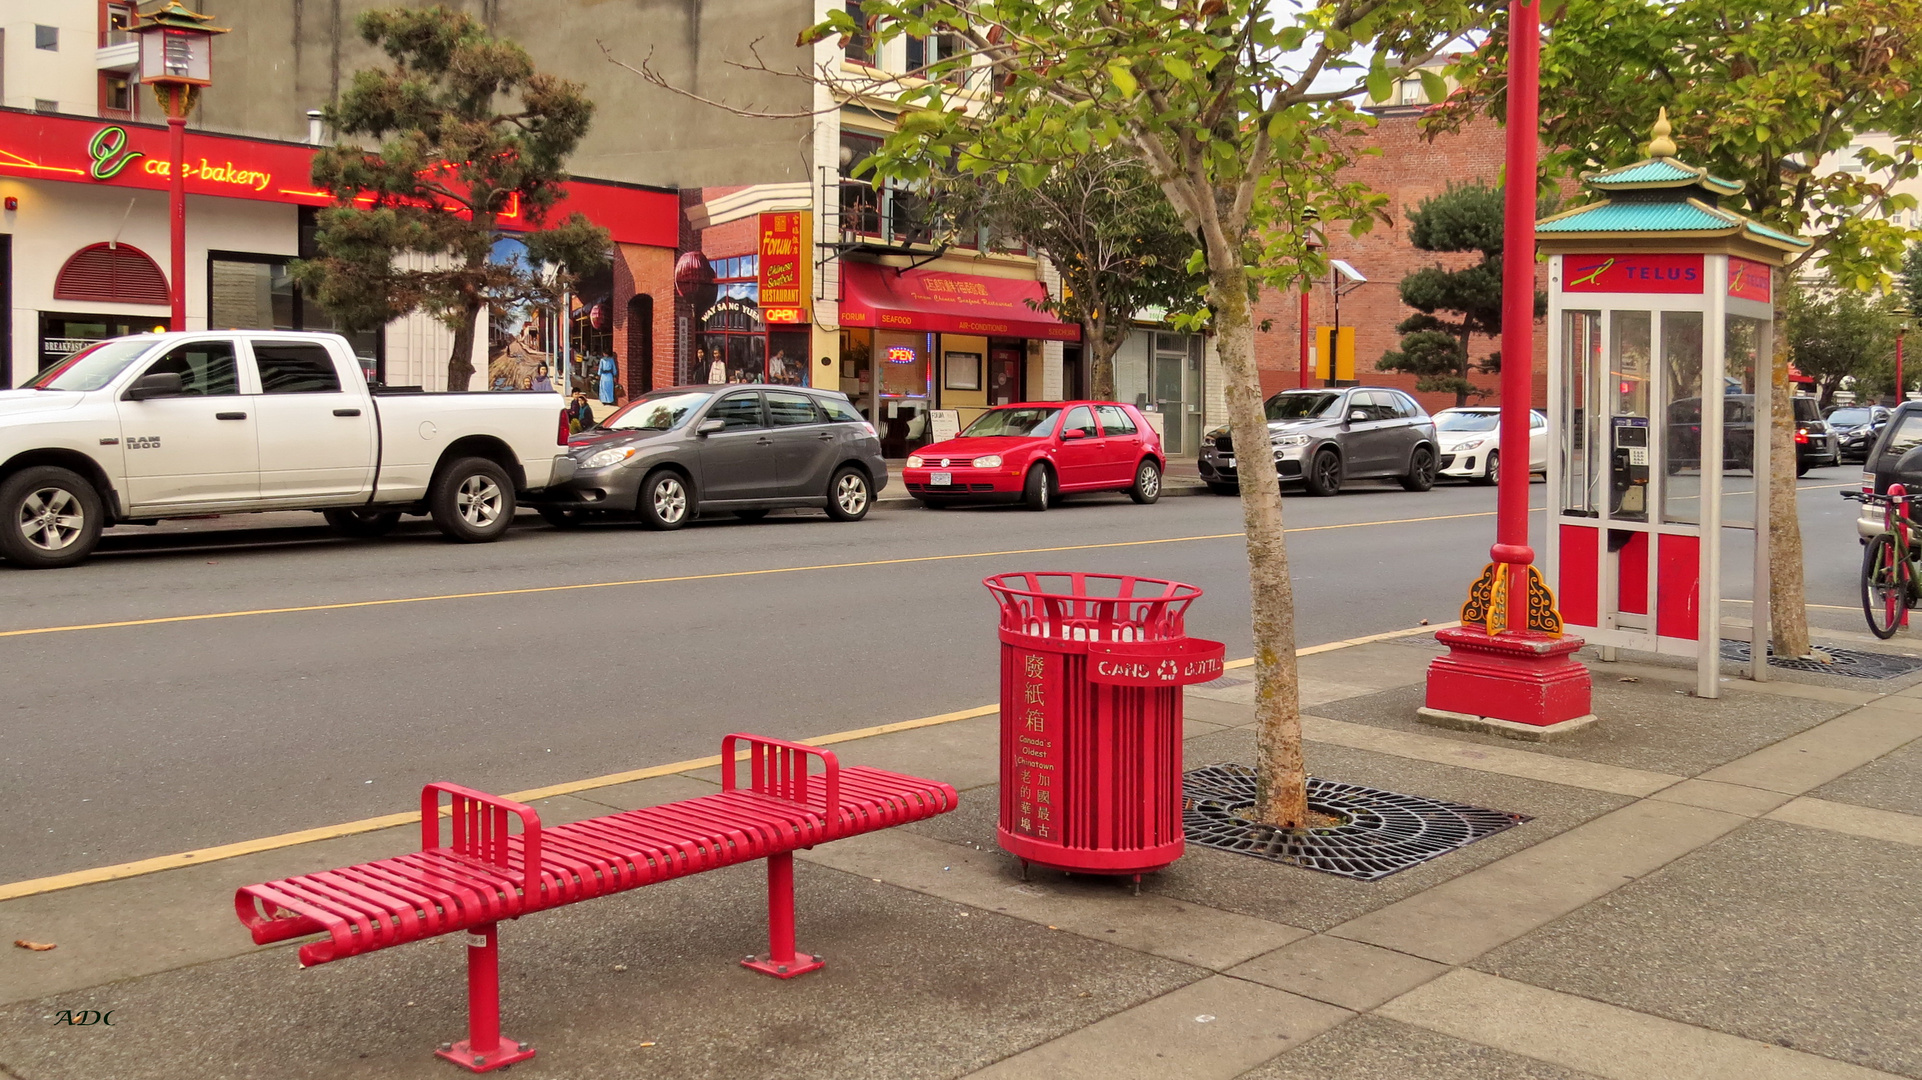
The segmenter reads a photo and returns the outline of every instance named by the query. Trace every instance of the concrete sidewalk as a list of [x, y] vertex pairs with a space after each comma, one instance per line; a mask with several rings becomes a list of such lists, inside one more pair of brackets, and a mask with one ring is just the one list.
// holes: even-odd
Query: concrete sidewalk
[[[504, 1029], [540, 1049], [515, 1075], [567, 1077], [998, 1078], [1231, 1080], [1578, 1080], [1922, 1078], [1922, 776], [1922, 673], [1884, 682], [1786, 674], [1766, 685], [1731, 679], [1720, 701], [1692, 698], [1693, 670], [1650, 659], [1595, 666], [1597, 726], [1563, 743], [1527, 744], [1424, 727], [1412, 720], [1433, 641], [1422, 634], [1325, 651], [1302, 659], [1309, 767], [1318, 776], [1526, 814], [1527, 823], [1371, 884], [1195, 847], [1133, 897], [1123, 883], [1039, 871], [1025, 884], [995, 842], [997, 719], [972, 717], [838, 742], [840, 758], [940, 778], [964, 790], [960, 810], [939, 819], [814, 848], [797, 869], [801, 948], [828, 956], [826, 970], [783, 984], [734, 963], [763, 944], [764, 875], [751, 864], [535, 915], [502, 928]], [[408, 850], [414, 826], [401, 826], [0, 902], [3, 938], [58, 943], [53, 951], [0, 950], [0, 1075], [17, 1078], [455, 1077], [430, 1051], [465, 1032], [461, 942], [453, 936], [301, 971], [289, 946], [254, 948], [231, 913], [234, 886]], [[1245, 668], [1187, 695], [1187, 765], [1253, 760], [1252, 687]], [[714, 791], [716, 769], [699, 768], [538, 801], [544, 822], [560, 822]], [[112, 1027], [58, 1024], [61, 1010], [113, 1011]]]

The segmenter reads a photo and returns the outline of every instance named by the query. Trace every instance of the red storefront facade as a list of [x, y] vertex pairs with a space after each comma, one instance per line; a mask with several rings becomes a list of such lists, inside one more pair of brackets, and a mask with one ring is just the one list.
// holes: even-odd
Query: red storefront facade
[[[166, 234], [170, 167], [166, 130], [158, 126], [0, 108], [0, 305], [7, 325], [0, 327], [0, 386], [11, 386], [96, 338], [168, 326], [170, 312], [153, 287], [171, 281]], [[331, 317], [290, 285], [286, 264], [311, 252], [313, 211], [332, 202], [311, 180], [312, 145], [189, 132], [185, 145], [185, 185], [188, 201], [187, 328], [334, 329]], [[571, 307], [577, 342], [607, 349], [618, 361], [624, 390], [672, 381], [672, 267], [679, 234], [679, 196], [670, 190], [576, 179], [554, 213], [580, 212], [611, 231], [614, 250], [609, 271], [584, 286]], [[393, 382], [432, 384], [447, 364], [445, 329], [418, 315], [356, 338], [356, 348]], [[510, 209], [502, 223], [509, 235], [519, 227], [519, 209]]]

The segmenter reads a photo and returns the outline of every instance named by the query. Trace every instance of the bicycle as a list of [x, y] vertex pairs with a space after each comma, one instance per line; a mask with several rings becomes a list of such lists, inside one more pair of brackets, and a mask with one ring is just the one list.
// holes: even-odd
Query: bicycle
[[1918, 591], [1916, 564], [1922, 553], [1915, 545], [1910, 507], [1920, 496], [1910, 496], [1902, 485], [1894, 484], [1885, 495], [1868, 492], [1845, 491], [1841, 495], [1846, 499], [1884, 508], [1884, 530], [1866, 542], [1861, 575], [1861, 593], [1864, 612], [1871, 630], [1879, 639], [1889, 639], [1901, 628], [1908, 625], [1908, 613], [1922, 598]]

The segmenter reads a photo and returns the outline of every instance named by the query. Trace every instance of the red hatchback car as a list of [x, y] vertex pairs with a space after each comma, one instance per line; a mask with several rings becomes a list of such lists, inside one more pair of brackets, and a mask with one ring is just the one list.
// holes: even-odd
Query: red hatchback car
[[1159, 437], [1133, 406], [1115, 402], [1073, 401], [998, 406], [982, 414], [957, 438], [923, 447], [907, 459], [903, 480], [912, 497], [930, 507], [966, 502], [1023, 502], [1032, 510], [1046, 510], [1063, 492], [1126, 491], [1138, 504], [1154, 503], [1160, 494], [1165, 459]]

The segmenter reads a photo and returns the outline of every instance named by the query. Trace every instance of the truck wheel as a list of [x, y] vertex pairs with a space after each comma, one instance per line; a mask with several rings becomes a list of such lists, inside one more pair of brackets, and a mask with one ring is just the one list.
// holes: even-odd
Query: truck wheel
[[105, 517], [102, 501], [90, 482], [71, 470], [50, 465], [23, 469], [0, 483], [0, 556], [24, 568], [41, 569], [71, 566], [85, 559], [96, 548]]
[[497, 463], [484, 458], [471, 457], [457, 460], [442, 470], [429, 494], [428, 501], [433, 522], [448, 539], [465, 543], [491, 542], [500, 538], [512, 523], [516, 505], [513, 482]]
[[1051, 472], [1046, 465], [1036, 465], [1030, 469], [1024, 484], [1023, 503], [1029, 510], [1043, 512], [1049, 509], [1055, 495], [1053, 477]]
[[685, 479], [679, 474], [663, 468], [648, 477], [642, 484], [638, 505], [639, 514], [646, 527], [658, 530], [671, 530], [680, 528], [689, 518], [693, 505]]
[[847, 522], [858, 521], [866, 516], [872, 504], [871, 485], [865, 473], [852, 466], [845, 466], [835, 472], [830, 481], [826, 511], [831, 520]]
[[323, 517], [330, 528], [340, 535], [359, 538], [370, 538], [384, 535], [392, 530], [398, 522], [401, 514], [397, 511], [380, 511], [360, 509], [330, 509], [323, 512]]

